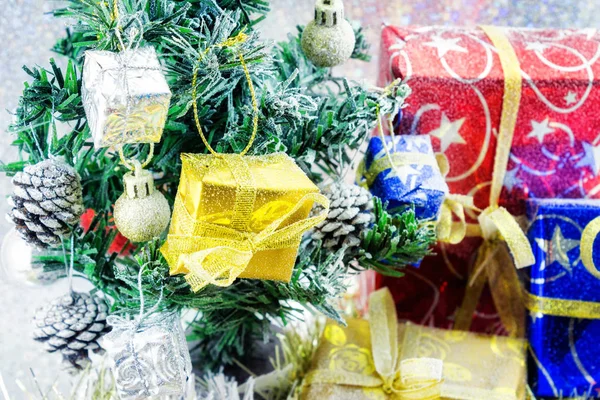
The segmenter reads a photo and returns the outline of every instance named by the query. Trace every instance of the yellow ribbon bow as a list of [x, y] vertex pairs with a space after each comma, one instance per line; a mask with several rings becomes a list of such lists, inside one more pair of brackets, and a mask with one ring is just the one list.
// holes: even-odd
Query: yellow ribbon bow
[[[489, 205], [478, 217], [479, 226], [484, 243], [479, 250], [477, 259], [471, 275], [463, 303], [456, 316], [454, 328], [460, 330], [468, 330], [481, 293], [486, 282], [488, 282], [498, 312], [505, 327], [511, 336], [522, 336], [524, 332], [524, 322], [525, 308], [519, 279], [514, 267], [521, 268], [534, 264], [535, 260], [529, 241], [514, 217], [504, 208], [498, 205], [505, 177], [521, 99], [522, 81], [519, 62], [514, 50], [501, 28], [481, 26], [497, 49], [505, 76], [503, 105], [495, 155]], [[512, 255], [512, 261], [508, 252]]]
[[[175, 206], [180, 214], [185, 214], [193, 225], [194, 236], [184, 235], [170, 235], [163, 251], [166, 254], [178, 254], [178, 259], [170, 274], [186, 273], [186, 279], [195, 292], [210, 284], [225, 287], [231, 285], [247, 267], [255, 253], [259, 251], [289, 248], [298, 246], [304, 232], [323, 221], [327, 216], [329, 201], [324, 195], [317, 193], [309, 193], [302, 197], [291, 209], [268, 225], [258, 233], [240, 231], [234, 228], [192, 218], [180, 197], [177, 197]], [[323, 210], [317, 215], [284, 226], [284, 223], [309, 203], [316, 203], [322, 206]], [[199, 241], [205, 250], [190, 251]]]
[[380, 388], [392, 400], [432, 400], [441, 398], [443, 360], [431, 358], [411, 358], [400, 361], [400, 348], [398, 338], [398, 324], [395, 306], [391, 295], [388, 289], [384, 288], [371, 294], [369, 301], [369, 319], [372, 353], [375, 374], [367, 375], [354, 372], [325, 370], [321, 369], [310, 371], [305, 379], [305, 384], [332, 384], [366, 388]]
[[[473, 196], [453, 194], [448, 194], [444, 200], [440, 209], [440, 213], [436, 229], [436, 234], [438, 241], [453, 244], [459, 244], [467, 235], [468, 229], [468, 225], [466, 221], [465, 208], [476, 211], [480, 211], [474, 204]], [[442, 176], [446, 177], [449, 171], [449, 162], [444, 154], [439, 153], [435, 156]], [[458, 217], [458, 222], [454, 222], [454, 216]]]

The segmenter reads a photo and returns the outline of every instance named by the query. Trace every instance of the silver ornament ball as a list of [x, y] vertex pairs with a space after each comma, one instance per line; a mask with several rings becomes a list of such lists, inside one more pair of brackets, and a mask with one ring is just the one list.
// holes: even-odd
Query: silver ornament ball
[[34, 262], [34, 257], [38, 256], [57, 255], [62, 255], [62, 252], [50, 250], [38, 250], [33, 248], [25, 241], [17, 230], [13, 228], [4, 237], [0, 250], [0, 264], [2, 272], [2, 279], [11, 284], [15, 284], [25, 286], [35, 286], [48, 285], [53, 283], [65, 276], [65, 271], [64, 267], [53, 270], [46, 270], [44, 264]]
[[331, 67], [339, 65], [348, 60], [351, 56], [355, 46], [355, 37], [353, 29], [349, 22], [344, 17], [344, 6], [342, 0], [317, 0], [315, 8], [315, 18], [306, 27], [303, 32], [301, 40], [302, 49], [309, 60], [318, 67]]
[[154, 189], [154, 180], [150, 172], [137, 167], [135, 173], [129, 173], [125, 175], [124, 180], [125, 191], [119, 198], [115, 204], [114, 211], [114, 218], [115, 224], [122, 235], [133, 242], [146, 242], [158, 236], [165, 230], [169, 223], [171, 214], [168, 202], [162, 193]]

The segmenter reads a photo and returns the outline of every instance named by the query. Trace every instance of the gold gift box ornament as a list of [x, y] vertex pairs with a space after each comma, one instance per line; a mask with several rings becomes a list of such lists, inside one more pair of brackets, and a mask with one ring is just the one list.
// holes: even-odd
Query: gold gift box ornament
[[[228, 286], [237, 278], [244, 278], [289, 281], [291, 276], [302, 234], [322, 221], [327, 213], [328, 201], [291, 158], [282, 153], [263, 156], [243, 156], [235, 154], [210, 155], [182, 154], [183, 167], [168, 238], [161, 250], [170, 266], [172, 275], [184, 273], [193, 290], [197, 291], [208, 284]], [[316, 216], [308, 217], [315, 202], [322, 205], [324, 210]]]
[[420, 400], [443, 399], [478, 400], [521, 400], [525, 398], [526, 364], [526, 346], [523, 340], [514, 338], [484, 335], [461, 331], [451, 331], [404, 323], [398, 325], [394, 302], [388, 289], [384, 288], [373, 293], [369, 300], [369, 312], [370, 320], [350, 319], [345, 329], [333, 321], [327, 324], [311, 369], [305, 377], [301, 400], [325, 400], [329, 399], [360, 400]]
[[[210, 284], [226, 287], [230, 285], [238, 278], [290, 281], [302, 235], [325, 219], [328, 213], [329, 201], [288, 155], [281, 153], [259, 156], [244, 156], [252, 145], [258, 128], [258, 114], [257, 104], [249, 73], [241, 53], [239, 57], [244, 69], [252, 97], [254, 112], [254, 129], [249, 143], [240, 154], [220, 154], [215, 152], [206, 139], [198, 120], [196, 100], [193, 104], [197, 125], [201, 138], [211, 154], [182, 154], [182, 172], [168, 236], [161, 250], [170, 267], [171, 275], [184, 274], [193, 291], [197, 291]], [[321, 210], [313, 216], [309, 215], [315, 203], [321, 205]], [[226, 43], [244, 40], [245, 36], [241, 34]], [[194, 89], [197, 73], [195, 69], [193, 81]], [[192, 98], [196, 98], [195, 89]]]

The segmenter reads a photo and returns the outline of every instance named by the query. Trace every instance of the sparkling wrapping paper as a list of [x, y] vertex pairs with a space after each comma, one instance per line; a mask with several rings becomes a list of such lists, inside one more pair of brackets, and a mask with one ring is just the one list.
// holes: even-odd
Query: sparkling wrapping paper
[[[600, 201], [588, 200], [530, 200], [528, 204], [528, 215], [531, 221], [529, 237], [538, 262], [530, 269], [529, 284], [529, 291], [543, 300], [548, 298], [600, 303], [600, 279], [596, 278], [586, 269], [581, 260], [582, 233], [588, 224], [600, 214]], [[600, 368], [600, 350], [597, 343], [600, 332], [600, 320], [575, 318], [551, 315], [532, 310], [528, 319], [528, 336], [532, 352], [530, 358], [530, 384], [536, 394], [540, 396], [571, 397], [577, 395], [586, 395], [597, 399], [600, 395]], [[594, 259], [596, 265], [600, 265], [600, 242], [596, 240]], [[584, 307], [579, 303], [575, 307], [581, 312]]]
[[[465, 332], [444, 330], [408, 324], [398, 324], [400, 360], [425, 357], [443, 360], [442, 398], [478, 400], [511, 400], [524, 399], [525, 369], [525, 343], [521, 340], [495, 336], [488, 336]], [[371, 350], [371, 335], [368, 321], [352, 319], [347, 321], [349, 327], [343, 328], [332, 321], [328, 324], [312, 365], [312, 370], [327, 370], [342, 373], [359, 373], [371, 377], [375, 370]], [[330, 399], [361, 400], [373, 399], [382, 400], [395, 399], [378, 388], [363, 388], [340, 385], [319, 383], [307, 386], [303, 393], [302, 400], [326, 400]]]
[[[370, 179], [365, 179], [372, 194], [379, 197], [383, 202], [388, 202], [388, 208], [393, 210], [405, 206], [414, 206], [417, 217], [424, 219], [435, 219], [438, 215], [440, 207], [448, 190], [437, 164], [432, 148], [429, 136], [421, 135], [419, 136], [395, 136], [392, 143], [392, 137], [386, 136], [386, 150], [380, 137], [372, 137], [365, 154], [364, 169], [367, 175], [371, 175]], [[382, 165], [385, 169], [377, 167], [377, 162], [390, 162], [393, 166], [389, 166], [388, 163]]]
[[191, 362], [185, 336], [177, 313], [157, 313], [142, 319], [141, 323], [134, 321], [128, 321], [118, 317], [108, 319], [113, 328], [111, 332], [104, 336], [102, 345], [106, 350], [112, 363], [112, 369], [118, 393], [121, 400], [162, 399], [180, 399], [185, 398], [189, 379], [193, 379]]
[[[600, 100], [597, 77], [600, 73], [600, 36], [594, 29], [576, 30], [550, 30], [506, 29], [505, 33], [519, 60], [523, 84], [511, 152], [500, 203], [514, 215], [524, 215], [526, 198], [564, 197], [569, 198], [599, 197], [600, 180], [597, 175], [600, 169], [599, 120], [594, 117]], [[488, 205], [496, 145], [496, 139], [502, 111], [504, 73], [497, 52], [484, 32], [478, 28], [412, 27], [405, 28], [386, 26], [382, 32], [380, 71], [380, 86], [398, 77], [403, 77], [413, 90], [396, 133], [409, 134], [428, 134], [432, 137], [434, 150], [444, 153], [451, 167], [446, 178], [450, 193], [472, 195], [477, 206], [483, 209]], [[442, 245], [436, 249], [437, 256], [426, 258], [419, 269], [411, 269], [405, 278], [398, 279], [380, 277], [379, 285], [388, 285], [399, 302], [399, 315], [417, 322], [451, 328], [457, 307], [461, 304], [470, 266], [481, 240], [477, 238], [466, 238], [459, 246]], [[503, 329], [486, 290], [473, 318], [472, 330], [501, 333]]]
[[[372, 46], [371, 53], [375, 56], [382, 21], [399, 25], [418, 24], [437, 24], [470, 25], [481, 23], [516, 26], [555, 27], [598, 27], [600, 23], [600, 2], [593, 0], [446, 0], [429, 1], [415, 0], [392, 1], [370, 0], [345, 0], [347, 15], [353, 20], [360, 20]], [[9, 39], [0, 49], [2, 84], [0, 91], [0, 110], [16, 108], [27, 75], [22, 71], [22, 65], [41, 64], [54, 54], [49, 50], [60, 36], [64, 36], [64, 25], [56, 20], [48, 11], [56, 7], [56, 3], [43, 0], [9, 0], [10, 7], [5, 7], [0, 15], [0, 28], [1, 36]], [[42, 388], [57, 385], [64, 393], [68, 393], [71, 387], [65, 374], [57, 374], [61, 377], [56, 383], [57, 371], [50, 367], [55, 360], [52, 355], [47, 355], [34, 351], [28, 341], [22, 339], [30, 330], [28, 315], [40, 300], [38, 295], [24, 298], [21, 287], [4, 285], [0, 314], [8, 316], [13, 323], [4, 326], [0, 336], [0, 357], [3, 361], [3, 377], [9, 393], [22, 393], [15, 381], [29, 379], [29, 368], [35, 359], [36, 377]], [[301, 2], [297, 0], [275, 0], [270, 2], [272, 11], [268, 19], [259, 26], [262, 36], [276, 41], [281, 40], [289, 33], [296, 33], [296, 24], [306, 24], [313, 16], [312, 2]], [[337, 68], [336, 75], [375, 84], [378, 67], [376, 62], [366, 63], [352, 59], [341, 68]], [[17, 159], [18, 155], [15, 147], [8, 145], [15, 139], [10, 135], [3, 135], [1, 160]], [[57, 296], [67, 290], [59, 283], [45, 290], [45, 299]], [[10, 118], [2, 118], [0, 122], [0, 127], [3, 132], [10, 122]], [[4, 198], [11, 185], [4, 185]], [[5, 223], [3, 234], [9, 228]], [[4, 201], [3, 215], [7, 206]]]
[[[523, 90], [502, 201], [514, 214], [524, 214], [524, 199], [562, 197], [574, 198], [593, 197], [599, 190], [600, 149], [598, 145], [600, 122], [594, 115], [600, 100], [599, 79], [595, 77], [600, 75], [600, 35], [593, 30], [542, 30], [506, 29], [505, 33], [519, 58], [523, 83]], [[442, 28], [438, 27], [404, 28], [389, 26], [382, 31], [381, 85], [401, 76], [413, 89], [399, 131], [405, 134], [431, 134], [435, 151], [442, 151], [449, 159], [450, 169], [446, 180], [452, 193], [474, 195], [476, 205], [484, 209], [488, 200], [488, 183], [491, 179], [495, 150], [495, 138], [502, 110], [503, 84], [503, 71], [495, 48], [481, 29]]]
[[131, 143], [155, 143], [160, 141], [169, 109], [171, 93], [161, 69], [160, 63], [153, 47], [134, 48], [117, 53], [105, 51], [86, 51], [83, 73], [82, 98], [87, 120], [96, 148]]
[[[314, 201], [305, 201], [306, 196], [319, 194], [318, 188], [290, 158], [281, 152], [262, 157], [242, 156], [243, 164], [233, 163], [228, 159], [207, 155], [182, 154], [183, 168], [168, 238], [162, 250], [174, 274], [191, 272], [183, 260], [192, 254], [213, 248], [239, 244], [237, 237], [246, 238], [261, 235], [274, 221], [291, 213], [280, 226], [284, 229], [306, 220], [313, 206]], [[255, 251], [239, 277], [244, 278], [289, 281], [295, 262], [301, 235], [282, 241], [266, 249], [255, 239], [252, 245]], [[240, 218], [240, 203], [247, 208], [248, 213]], [[214, 230], [206, 224], [217, 226]]]

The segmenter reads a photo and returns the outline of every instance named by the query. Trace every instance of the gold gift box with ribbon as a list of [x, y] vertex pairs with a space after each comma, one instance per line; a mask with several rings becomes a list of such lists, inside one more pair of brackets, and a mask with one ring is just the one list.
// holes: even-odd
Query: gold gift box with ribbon
[[302, 399], [309, 400], [343, 399], [348, 400], [418, 400], [441, 399], [488, 400], [520, 400], [525, 398], [526, 363], [526, 345], [522, 339], [484, 335], [460, 331], [451, 331], [409, 324], [398, 324], [394, 304], [389, 289], [382, 289], [370, 295], [369, 304], [370, 321], [350, 319], [346, 329], [333, 322], [328, 323], [311, 369], [305, 378]]
[[[228, 286], [237, 278], [242, 278], [289, 281], [296, 258], [302, 234], [323, 220], [327, 213], [328, 202], [316, 186], [295, 163], [291, 158], [282, 153], [263, 156], [243, 156], [236, 154], [205, 155], [199, 154], [182, 154], [182, 173], [167, 240], [161, 250], [171, 268], [171, 274], [185, 274], [194, 292], [209, 284]], [[315, 202], [322, 206], [321, 213], [308, 217]]]

